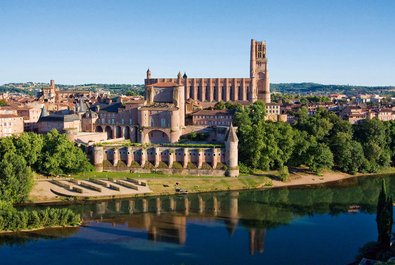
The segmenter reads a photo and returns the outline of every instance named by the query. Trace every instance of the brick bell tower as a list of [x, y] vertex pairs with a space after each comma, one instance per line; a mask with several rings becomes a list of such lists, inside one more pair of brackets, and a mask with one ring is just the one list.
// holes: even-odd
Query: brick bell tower
[[271, 103], [270, 90], [270, 85], [268, 69], [267, 65], [266, 48], [266, 43], [263, 41], [258, 41], [251, 39], [250, 67], [251, 89], [251, 99], [254, 103], [257, 100], [261, 100], [266, 103]]

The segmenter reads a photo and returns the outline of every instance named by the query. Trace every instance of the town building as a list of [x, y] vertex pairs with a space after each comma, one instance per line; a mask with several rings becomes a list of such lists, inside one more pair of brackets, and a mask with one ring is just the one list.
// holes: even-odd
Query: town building
[[192, 125], [214, 126], [229, 126], [232, 124], [233, 118], [233, 111], [227, 110], [200, 110], [191, 114], [192, 116]]
[[18, 116], [19, 116], [23, 117], [24, 125], [24, 131], [35, 131], [37, 126], [36, 126], [39, 119], [41, 115], [42, 109], [38, 107], [33, 107], [29, 106], [25, 105], [27, 106], [23, 106], [16, 109]]
[[59, 103], [63, 101], [66, 101], [71, 98], [85, 97], [90, 98], [93, 94], [93, 92], [89, 91], [66, 90], [59, 90], [55, 85], [55, 81], [50, 79], [50, 83], [48, 87], [43, 87], [40, 94], [38, 95], [38, 99], [45, 101], [43, 102], [54, 103]]
[[19, 116], [18, 115], [16, 110], [11, 108], [3, 107], [1, 108], [0, 109], [0, 138], [3, 137], [18, 135], [24, 132], [24, 124], [23, 117]]
[[48, 114], [45, 108], [43, 108], [42, 113], [37, 124], [37, 133], [47, 133], [53, 129], [55, 129], [63, 133], [70, 131], [71, 132], [81, 132], [81, 122], [80, 118], [77, 114], [72, 111], [62, 111]]
[[277, 122], [281, 121], [282, 122], [287, 122], [288, 117], [286, 113], [282, 113], [281, 106], [281, 104], [273, 103], [266, 103], [265, 106], [266, 114], [265, 119], [270, 121]]

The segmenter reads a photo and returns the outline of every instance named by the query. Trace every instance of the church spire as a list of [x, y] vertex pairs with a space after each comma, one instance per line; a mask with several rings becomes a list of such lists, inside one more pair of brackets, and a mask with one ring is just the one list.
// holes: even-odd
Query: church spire
[[148, 81], [150, 78], [151, 80], [151, 71], [149, 67], [148, 68], [146, 73]]
[[180, 71], [179, 71], [177, 76], [177, 80], [178, 84], [182, 84], [182, 75]]

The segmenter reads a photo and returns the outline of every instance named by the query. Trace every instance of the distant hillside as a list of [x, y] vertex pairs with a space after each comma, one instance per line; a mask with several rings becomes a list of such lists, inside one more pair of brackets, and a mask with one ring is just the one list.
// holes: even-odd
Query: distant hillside
[[[91, 83], [93, 84], [70, 85], [56, 84], [57, 87], [62, 90], [79, 90], [98, 91], [103, 90], [108, 91], [112, 94], [119, 95], [144, 95], [144, 85], [120, 84], [97, 84]], [[38, 83], [29, 82], [25, 83], [12, 83], [0, 85], [0, 93], [8, 92], [13, 93], [21, 93], [25, 94], [34, 95], [36, 91], [40, 91], [42, 87], [47, 87], [50, 85], [47, 83]]]
[[143, 95], [144, 93], [144, 85], [138, 84], [104, 84], [97, 84], [93, 83], [91, 84], [73, 85], [58, 85], [59, 88], [63, 90], [82, 90], [99, 91], [101, 90], [110, 91], [111, 94], [120, 95]]
[[[295, 94], [321, 94], [340, 93], [349, 95], [353, 95], [366, 93], [373, 94], [395, 94], [395, 86], [361, 86], [339, 85], [326, 85], [314, 83], [281, 83], [275, 84], [271, 83], [271, 91], [275, 92]], [[144, 95], [144, 85], [140, 84], [102, 84], [90, 83], [92, 84], [70, 85], [56, 84], [61, 90], [87, 90], [96, 91], [103, 90], [110, 91], [111, 94], [118, 95]], [[25, 83], [12, 83], [0, 85], [0, 93], [8, 92], [17, 93], [21, 93], [33, 95], [43, 87], [49, 86], [49, 83], [38, 83], [29, 82]]]
[[288, 93], [305, 94], [320, 94], [341, 93], [349, 95], [361, 94], [365, 93], [386, 94], [390, 93], [395, 91], [395, 87], [391, 86], [361, 86], [339, 85], [326, 85], [314, 83], [281, 83], [277, 84], [271, 84], [271, 91], [274, 92]]

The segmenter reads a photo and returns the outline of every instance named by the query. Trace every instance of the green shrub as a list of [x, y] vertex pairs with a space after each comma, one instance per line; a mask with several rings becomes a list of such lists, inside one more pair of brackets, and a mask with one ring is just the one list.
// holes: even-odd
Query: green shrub
[[158, 166], [158, 168], [168, 168], [168, 166], [165, 162], [161, 161]]
[[190, 169], [197, 169], [197, 168], [196, 164], [192, 163], [193, 162], [188, 162], [187, 168]]
[[223, 170], [227, 170], [227, 166], [224, 164], [220, 162], [218, 163], [217, 164], [216, 169]]
[[78, 226], [81, 222], [81, 217], [70, 209], [66, 208], [47, 208], [40, 210], [18, 210], [5, 204], [0, 201], [0, 231], [16, 231], [28, 229], [32, 229], [49, 227], [58, 226]]
[[208, 170], [212, 169], [212, 167], [209, 163], [205, 162], [203, 163], [202, 164], [201, 170], [202, 169]]
[[134, 161], [133, 160], [130, 167], [133, 168], [140, 168], [141, 166], [138, 162]]
[[104, 160], [103, 163], [103, 167], [108, 168], [108, 167], [112, 167], [114, 165], [108, 160]]
[[172, 167], [174, 169], [183, 169], [183, 167], [181, 163], [176, 161], [174, 161]]
[[289, 173], [288, 168], [287, 166], [284, 166], [280, 168], [279, 171], [279, 179], [284, 182], [287, 181], [288, 181], [289, 177]]
[[120, 160], [119, 159], [117, 166], [117, 168], [122, 168], [126, 169], [127, 167], [126, 163], [124, 161]]
[[154, 166], [151, 162], [147, 161], [146, 160], [144, 167], [144, 169], [153, 169], [154, 167]]
[[28, 227], [35, 228], [37, 228], [41, 226], [41, 222], [40, 217], [37, 211], [33, 210], [32, 210], [29, 216], [28, 225]]
[[251, 174], [252, 172], [250, 171], [252, 171], [247, 165], [243, 163], [239, 163], [239, 169], [240, 173], [247, 174]]

